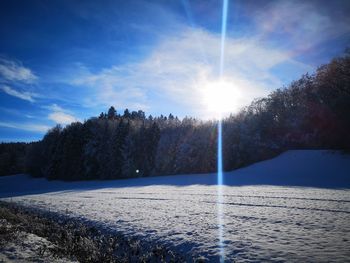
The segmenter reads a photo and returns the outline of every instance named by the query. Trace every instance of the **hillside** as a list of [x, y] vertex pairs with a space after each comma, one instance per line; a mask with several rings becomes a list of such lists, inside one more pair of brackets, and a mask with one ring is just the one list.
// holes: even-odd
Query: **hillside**
[[[247, 167], [225, 173], [224, 184], [231, 186], [240, 185], [260, 185], [303, 186], [333, 188], [350, 188], [350, 155], [339, 153], [341, 152], [322, 150], [295, 150], [288, 151], [272, 159], [256, 163]], [[172, 185], [183, 186], [196, 184], [211, 185], [216, 185], [216, 174], [195, 174], [193, 175], [188, 175], [166, 176], [107, 181], [64, 182], [60, 181], [48, 181], [42, 178], [32, 178], [26, 175], [6, 176], [1, 178], [0, 191], [0, 197], [13, 196], [34, 193], [42, 193], [54, 191], [81, 189], [89, 189], [109, 187], [139, 186], [156, 185]]]
[[[225, 174], [225, 184], [223, 192], [224, 241], [227, 259], [244, 260], [250, 258], [260, 261], [268, 260], [287, 261], [347, 261], [348, 253], [350, 202], [350, 157], [336, 152], [314, 151], [289, 151], [273, 159], [265, 161]], [[74, 182], [48, 181], [44, 179], [34, 179], [24, 175], [0, 177], [0, 195], [4, 200], [45, 211], [74, 218], [110, 232], [116, 231], [130, 237], [131, 236], [153, 245], [160, 245], [183, 255], [188, 259], [205, 258], [214, 262], [218, 260], [220, 248], [217, 242], [217, 206], [218, 202], [216, 182], [216, 174], [197, 174], [108, 181], [90, 181]], [[309, 188], [297, 186], [314, 186], [348, 188], [342, 189]]]
[[[116, 110], [112, 105], [106, 113], [102, 112], [99, 117], [92, 117], [82, 122], [74, 122], [64, 127], [59, 125], [49, 130], [42, 140], [24, 145], [11, 143], [0, 145], [0, 175], [5, 175], [24, 172], [37, 177], [44, 177], [52, 180], [59, 179], [67, 181], [101, 179], [116, 179], [176, 174], [210, 173], [216, 171], [217, 155], [218, 120], [201, 120], [189, 117], [179, 118], [173, 115], [148, 116], [142, 111]], [[268, 96], [256, 99], [239, 111], [222, 119], [223, 165], [225, 171], [229, 171], [271, 158], [287, 150], [302, 149], [323, 149], [346, 150], [350, 148], [349, 134], [350, 130], [350, 102], [350, 55], [347, 51], [343, 56], [335, 58], [329, 63], [318, 68], [314, 74], [306, 74], [286, 87], [272, 91]]]

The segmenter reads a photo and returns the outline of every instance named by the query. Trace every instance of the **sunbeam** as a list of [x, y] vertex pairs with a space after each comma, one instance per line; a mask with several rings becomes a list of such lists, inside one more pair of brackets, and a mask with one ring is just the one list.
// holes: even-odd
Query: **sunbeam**
[[224, 69], [224, 61], [225, 45], [226, 33], [227, 23], [228, 5], [228, 0], [223, 0], [222, 20], [221, 37], [221, 44], [220, 63], [220, 79], [223, 75]]
[[[223, 215], [223, 171], [222, 150], [222, 116], [219, 116], [218, 126], [218, 130], [217, 165], [218, 172], [217, 173], [217, 204], [218, 204], [217, 208], [218, 228], [220, 255], [220, 262], [224, 262], [225, 258], [225, 252], [223, 240], [223, 233], [224, 231], [223, 226], [224, 222]], [[222, 79], [224, 70], [224, 65], [225, 43], [227, 22], [228, 4], [228, 0], [223, 0], [222, 18], [221, 39], [220, 65], [219, 77]]]

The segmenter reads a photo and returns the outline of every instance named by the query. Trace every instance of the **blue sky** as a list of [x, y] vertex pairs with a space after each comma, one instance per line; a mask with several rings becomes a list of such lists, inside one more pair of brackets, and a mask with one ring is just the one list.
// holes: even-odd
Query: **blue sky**
[[[113, 104], [119, 112], [126, 108], [133, 110], [143, 109], [148, 114], [156, 115], [172, 113], [182, 118], [187, 115], [205, 119], [212, 118], [213, 114], [206, 106], [204, 86], [217, 81], [220, 57], [221, 1], [191, 1], [187, 0], [167, 1], [124, 1], [30, 0], [1, 0], [0, 8], [0, 141], [30, 141], [40, 139], [48, 128], [58, 123], [63, 125], [77, 120], [82, 121], [103, 111]], [[229, 0], [224, 77], [234, 90], [230, 111], [235, 112], [255, 98], [267, 95], [272, 90], [282, 87], [307, 72], [312, 73], [320, 65], [341, 54], [350, 43], [350, 1], [277, 1]]]

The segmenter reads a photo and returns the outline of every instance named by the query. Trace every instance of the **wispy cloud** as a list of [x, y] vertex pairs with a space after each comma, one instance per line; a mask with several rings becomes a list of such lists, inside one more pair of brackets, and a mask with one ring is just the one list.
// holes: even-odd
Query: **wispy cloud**
[[43, 133], [49, 130], [50, 128], [50, 126], [38, 124], [34, 124], [28, 123], [27, 124], [23, 123], [5, 122], [0, 122], [0, 127], [10, 128], [15, 129], [29, 131], [35, 132], [39, 132]]
[[[210, 118], [214, 115], [207, 107], [202, 88], [208, 83], [215, 83], [218, 79], [220, 44], [220, 34], [202, 28], [185, 26], [172, 16], [171, 21], [175, 29], [173, 33], [153, 31], [159, 34], [151, 52], [142, 55], [142, 59], [137, 62], [127, 62], [102, 68], [77, 63], [76, 70], [67, 67], [68, 80], [64, 84], [82, 87], [79, 89], [72, 88], [68, 98], [63, 92], [52, 90], [56, 97], [68, 104], [72, 102], [92, 108], [99, 108], [114, 105], [118, 108], [142, 109], [148, 111], [159, 113], [181, 109], [187, 114], [203, 118]], [[270, 91], [285, 85], [292, 79], [298, 77], [303, 73], [314, 71], [314, 66], [303, 62], [300, 56], [319, 44], [348, 33], [350, 21], [341, 11], [342, 19], [334, 19], [335, 14], [313, 1], [273, 1], [262, 4], [254, 4], [247, 20], [251, 22], [251, 31], [239, 34], [234, 32], [240, 26], [228, 24], [229, 30], [226, 46], [224, 79], [231, 84], [233, 90], [232, 105], [229, 111], [234, 112], [247, 105], [255, 98], [267, 95]], [[76, 119], [72, 113], [62, 109], [52, 109], [47, 118], [57, 123], [66, 124]], [[24, 68], [19, 62], [1, 62], [9, 68]], [[30, 73], [28, 79], [36, 79], [35, 75], [28, 69]], [[20, 95], [30, 100], [34, 97], [28, 97], [29, 93]], [[55, 83], [61, 82], [61, 76], [56, 76]], [[165, 21], [167, 11], [162, 9]], [[26, 79], [22, 78], [7, 77], [7, 79]], [[104, 16], [98, 17], [103, 20]], [[15, 74], [5, 74], [11, 76]]]
[[28, 68], [23, 66], [21, 62], [13, 60], [3, 59], [5, 58], [0, 57], [0, 83], [3, 86], [0, 86], [0, 90], [9, 95], [23, 100], [31, 102], [35, 102], [35, 98], [41, 97], [36, 93], [28, 90], [33, 83], [38, 79], [36, 75]]
[[[96, 73], [92, 73], [87, 71], [71, 81], [73, 85], [87, 86], [96, 90], [97, 97], [93, 101], [112, 103], [119, 102], [123, 105], [138, 104], [145, 107], [154, 108], [148, 98], [155, 95], [161, 99], [175, 103], [179, 106], [188, 109], [189, 114], [206, 118], [212, 117], [215, 113], [209, 112], [205, 104], [203, 89], [207, 82], [214, 82], [218, 80], [220, 35], [201, 29], [184, 28], [181, 34], [174, 36], [168, 36], [160, 41], [151, 54], [142, 61], [137, 63], [114, 66]], [[281, 63], [290, 63], [298, 67], [310, 68], [294, 60], [289, 52], [266, 46], [261, 43], [255, 38], [228, 38], [226, 43], [225, 72], [225, 79], [232, 84], [232, 88], [241, 96], [232, 99], [232, 106], [230, 111], [234, 112], [246, 105], [254, 98], [264, 96], [272, 89], [278, 88], [282, 85], [281, 81], [270, 72], [272, 68]]]
[[73, 122], [77, 121], [77, 119], [73, 116], [63, 112], [53, 112], [48, 115], [48, 118], [58, 124], [63, 124], [63, 125], [72, 123]]
[[71, 123], [74, 122], [79, 121], [79, 119], [74, 116], [68, 111], [64, 109], [56, 104], [52, 104], [52, 105], [42, 107], [53, 111], [48, 115], [48, 119], [53, 121], [58, 124], [66, 125]]
[[[134, 68], [137, 64], [125, 65], [121, 67], [117, 66], [114, 66], [110, 68], [103, 69], [96, 74], [91, 72], [86, 67], [81, 67], [78, 76], [68, 80], [70, 85], [88, 87], [94, 91], [92, 97], [91, 95], [85, 98], [83, 102], [85, 105], [96, 106], [102, 106], [107, 107], [111, 105], [118, 105], [118, 108], [124, 108], [141, 109], [145, 110], [149, 108], [146, 92], [143, 85], [139, 85], [136, 82], [142, 80], [136, 79], [132, 71], [137, 70]], [[137, 81], [133, 83], [132, 78]]]
[[[265, 7], [264, 12], [257, 12], [255, 18], [256, 25], [261, 35], [267, 38], [271, 38], [274, 34], [278, 36], [280, 40], [284, 40], [288, 44], [290, 49], [300, 52], [304, 52], [321, 43], [350, 33], [350, 18], [345, 8], [337, 6], [337, 2], [332, 5], [328, 5], [319, 1], [303, 1], [298, 0], [294, 1], [273, 1]], [[336, 7], [336, 12], [332, 8]]]
[[19, 62], [17, 61], [0, 58], [0, 76], [6, 80], [11, 81], [18, 81], [26, 83], [30, 83], [34, 82], [37, 78], [37, 77], [29, 68], [25, 67]]
[[38, 97], [38, 94], [32, 92], [24, 91], [19, 91], [12, 88], [6, 85], [5, 85], [1, 87], [0, 88], [1, 90], [7, 94], [11, 96], [17, 97], [17, 98], [31, 102], [33, 102], [36, 100], [33, 98]]
[[[309, 52], [316, 49], [318, 45], [350, 33], [350, 17], [336, 5], [333, 9], [316, 1], [297, 1], [273, 1], [262, 4], [254, 4], [248, 13], [253, 29], [245, 34], [229, 34], [226, 41], [225, 70], [224, 79], [230, 83], [235, 91], [236, 96], [232, 98], [231, 112], [235, 112], [250, 103], [254, 98], [267, 95], [271, 91], [287, 84], [290, 80], [298, 78], [301, 74], [314, 71], [316, 65], [309, 65], [303, 57]], [[164, 111], [156, 106], [165, 101], [168, 106], [166, 110], [182, 108], [187, 110], [188, 114], [200, 117], [210, 118], [212, 114], [206, 106], [203, 94], [203, 87], [209, 82], [216, 82], [218, 77], [220, 46], [220, 35], [199, 27], [191, 28], [183, 26], [174, 34], [167, 34], [162, 37], [149, 54], [137, 63], [128, 63], [116, 65], [97, 71], [82, 67], [77, 75], [71, 79], [70, 84], [90, 88], [96, 96], [92, 99], [86, 98], [85, 103], [93, 105], [100, 104], [134, 108], [136, 106], [153, 111]]]

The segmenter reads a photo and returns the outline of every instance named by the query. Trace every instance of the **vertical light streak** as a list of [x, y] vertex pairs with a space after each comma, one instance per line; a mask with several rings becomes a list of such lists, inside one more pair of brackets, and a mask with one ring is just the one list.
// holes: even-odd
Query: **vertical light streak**
[[217, 175], [217, 210], [218, 232], [219, 241], [220, 257], [220, 262], [224, 262], [225, 257], [225, 253], [223, 239], [223, 230], [224, 232], [223, 226], [224, 222], [223, 217], [223, 174], [222, 162], [223, 164], [222, 157], [222, 126], [221, 115], [220, 118], [218, 122], [218, 142], [217, 157], [217, 170], [218, 168]]
[[[223, 211], [223, 174], [222, 141], [222, 117], [220, 113], [218, 124], [218, 132], [217, 167], [218, 170], [217, 175], [217, 207], [218, 229], [219, 240], [220, 256], [220, 262], [225, 262], [225, 251], [223, 239], [224, 226]], [[227, 21], [228, 5], [228, 0], [223, 0], [222, 16], [221, 39], [220, 66], [219, 75], [220, 79], [223, 77], [224, 69], [225, 42], [226, 36]]]
[[222, 78], [224, 70], [224, 64], [225, 46], [226, 32], [227, 24], [228, 6], [228, 0], [223, 0], [222, 18], [221, 37], [221, 44], [220, 63], [220, 78]]

